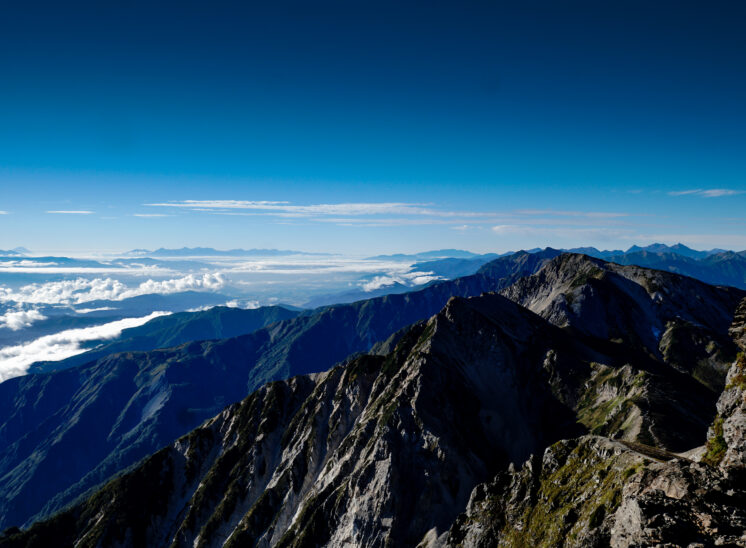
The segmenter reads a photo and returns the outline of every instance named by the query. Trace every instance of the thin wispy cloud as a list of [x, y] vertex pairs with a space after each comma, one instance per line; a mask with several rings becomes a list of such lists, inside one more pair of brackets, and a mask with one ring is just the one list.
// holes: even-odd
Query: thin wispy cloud
[[497, 218], [472, 219], [466, 218], [460, 218], [450, 219], [419, 217], [409, 218], [358, 218], [350, 217], [344, 218], [331, 217], [327, 218], [318, 218], [312, 219], [317, 222], [337, 224], [341, 226], [376, 227], [420, 226], [431, 225], [442, 225], [451, 226], [456, 224], [468, 222], [473, 223], [492, 223], [497, 222]]
[[5, 215], [9, 214], [8, 211], [2, 210], [0, 210], [0, 215]]
[[584, 242], [603, 241], [608, 242], [621, 239], [627, 239], [631, 236], [632, 231], [622, 229], [602, 227], [576, 227], [578, 228], [520, 225], [497, 225], [492, 227], [492, 231], [501, 236], [516, 236], [537, 238], [537, 242], [549, 241], [549, 239], [560, 238], [574, 241], [579, 245], [583, 245]]
[[689, 195], [709, 198], [738, 195], [746, 192], [745, 190], [725, 189], [690, 189], [692, 190], [672, 191], [667, 193], [671, 196], [685, 196]]
[[49, 210], [45, 213], [51, 214], [55, 214], [76, 215], [90, 215], [94, 213], [93, 211], [85, 210]]
[[601, 218], [616, 218], [629, 216], [629, 213], [590, 211], [592, 212], [543, 209], [521, 209], [514, 212], [520, 215], [535, 216], [549, 216], [572, 217]]
[[507, 211], [463, 211], [447, 209], [431, 203], [409, 202], [362, 202], [310, 204], [300, 205], [285, 201], [203, 200], [184, 200], [142, 204], [149, 207], [176, 208], [183, 210], [217, 215], [238, 216], [270, 216], [278, 218], [278, 222], [286, 222], [291, 219], [348, 226], [367, 227], [381, 227], [443, 225], [459, 230], [476, 225], [493, 225], [505, 223], [518, 224], [528, 223], [539, 224], [571, 224], [586, 225], [591, 219], [595, 223], [614, 224], [631, 214], [623, 212], [589, 211], [542, 209], [526, 209]]
[[348, 203], [299, 205], [281, 201], [206, 200], [186, 200], [182, 201], [143, 204], [149, 207], [160, 207], [177, 208], [212, 213], [232, 213], [236, 211], [251, 212], [257, 214], [269, 214], [288, 217], [350, 216], [402, 215], [442, 217], [476, 217], [493, 215], [491, 213], [443, 210], [426, 203], [390, 202], [354, 202]]
[[155, 213], [151, 214], [143, 213], [137, 213], [132, 215], [135, 217], [146, 218], [155, 218], [170, 217], [173, 215], [165, 214], [161, 214]]

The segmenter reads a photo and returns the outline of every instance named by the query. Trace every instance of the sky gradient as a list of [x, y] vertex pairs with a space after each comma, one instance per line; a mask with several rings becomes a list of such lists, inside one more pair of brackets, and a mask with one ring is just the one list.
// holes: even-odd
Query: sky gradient
[[532, 2], [398, 3], [364, 1], [304, 3], [139, 3], [13, 3], [0, 9], [0, 249], [24, 246], [36, 251], [85, 252], [180, 246], [263, 247], [368, 254], [454, 247], [483, 252], [546, 246], [622, 248], [659, 241], [701, 247], [746, 248], [746, 4], [742, 2]]

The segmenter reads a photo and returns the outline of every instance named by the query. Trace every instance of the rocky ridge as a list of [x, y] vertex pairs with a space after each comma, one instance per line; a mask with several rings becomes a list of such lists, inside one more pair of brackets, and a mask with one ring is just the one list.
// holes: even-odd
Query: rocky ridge
[[[0, 546], [76, 545], [169, 546], [385, 546], [389, 545], [474, 546], [615, 546], [744, 544], [744, 499], [741, 465], [727, 454], [738, 456], [743, 438], [736, 419], [727, 438], [722, 428], [723, 456], [716, 462], [709, 458], [715, 443], [697, 452], [683, 452], [703, 443], [709, 423], [711, 439], [719, 439], [713, 389], [696, 376], [690, 363], [670, 360], [645, 321], [664, 326], [678, 318], [698, 328], [680, 333], [682, 344], [697, 344], [692, 333], [704, 334], [717, 344], [727, 345], [728, 334], [743, 333], [744, 303], [733, 313], [743, 295], [649, 272], [626, 270], [570, 255], [549, 262], [517, 293], [510, 289], [505, 296], [524, 295], [528, 309], [497, 294], [451, 299], [442, 311], [377, 347], [378, 355], [361, 355], [327, 372], [270, 383], [149, 458], [86, 500], [24, 532], [6, 535]], [[742, 412], [743, 395], [738, 383], [739, 358], [734, 358], [717, 405], [723, 425]], [[615, 341], [615, 330], [628, 323], [625, 315], [594, 314], [610, 302], [638, 315], [640, 324], [626, 342]], [[712, 291], [713, 307], [701, 310], [691, 301]], [[577, 291], [582, 305], [568, 313], [567, 294]], [[598, 277], [585, 275], [592, 267], [602, 270]], [[711, 407], [702, 403], [712, 395]]]
[[[717, 403], [717, 415], [709, 431], [707, 445], [683, 455], [671, 453], [633, 442], [621, 442], [590, 436], [558, 442], [545, 450], [541, 458], [531, 457], [518, 471], [512, 466], [474, 489], [465, 512], [458, 517], [447, 534], [426, 540], [430, 546], [472, 546], [476, 547], [542, 545], [631, 547], [639, 546], [746, 546], [746, 391], [743, 382], [743, 354], [739, 354], [729, 369], [725, 387]], [[746, 349], [746, 302], [745, 298], [738, 307], [730, 332], [741, 348]]]

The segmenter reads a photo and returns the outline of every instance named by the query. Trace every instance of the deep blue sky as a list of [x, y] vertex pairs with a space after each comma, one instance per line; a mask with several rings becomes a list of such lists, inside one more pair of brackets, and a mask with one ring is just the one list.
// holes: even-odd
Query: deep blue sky
[[[367, 253], [449, 247], [486, 251], [546, 245], [620, 247], [659, 240], [699, 247], [746, 248], [746, 29], [746, 2], [464, 2], [442, 3], [333, 2], [271, 3], [180, 2], [169, 5], [121, 1], [94, 4], [14, 2], [0, 6], [0, 211], [0, 249], [20, 245], [39, 250], [110, 250], [158, 246], [271, 247]], [[289, 201], [271, 210], [227, 201]], [[338, 204], [383, 202], [421, 205], [352, 207]], [[154, 206], [187, 200], [214, 202], [186, 207]]]

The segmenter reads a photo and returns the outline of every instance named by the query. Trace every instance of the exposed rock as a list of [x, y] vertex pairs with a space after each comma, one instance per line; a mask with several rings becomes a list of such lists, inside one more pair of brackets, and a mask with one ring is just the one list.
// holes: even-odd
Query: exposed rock
[[504, 546], [611, 546], [617, 548], [639, 546], [746, 546], [746, 485], [710, 466], [696, 463], [640, 445], [628, 445], [603, 438], [585, 437], [575, 440], [564, 440], [548, 448], [541, 459], [530, 458], [520, 470], [508, 469], [473, 491], [465, 512], [458, 517], [449, 531], [439, 539], [427, 539], [424, 545], [489, 547]]
[[518, 471], [510, 469], [497, 475], [491, 482], [478, 486], [473, 492], [465, 512], [456, 519], [451, 529], [434, 545], [487, 547], [504, 546], [606, 546], [610, 537], [612, 522], [609, 518], [619, 508], [623, 484], [649, 460], [619, 443], [603, 438], [589, 436], [573, 440], [563, 440], [546, 449], [542, 457], [529, 459]]
[[707, 465], [683, 460], [673, 460], [669, 462], [648, 464], [625, 485], [620, 506], [613, 517], [614, 524], [611, 531], [610, 543], [612, 547], [651, 546], [746, 546], [746, 485], [717, 469]]
[[[704, 461], [714, 465], [718, 465], [731, 474], [743, 478], [746, 482], [746, 354], [740, 352], [730, 368], [726, 380], [725, 387], [717, 403], [717, 414], [708, 433], [707, 451], [703, 457]], [[738, 309], [730, 331], [741, 348], [746, 352], [746, 298]]]
[[522, 279], [500, 292], [555, 324], [598, 339], [615, 342], [627, 350], [636, 349], [658, 359], [662, 359], [669, 365], [692, 376], [717, 394], [722, 390], [723, 380], [736, 351], [728, 330], [739, 302], [746, 296], [742, 290], [710, 286], [694, 279], [669, 273], [632, 266], [623, 266], [580, 255], [564, 254], [549, 261], [535, 274]]

